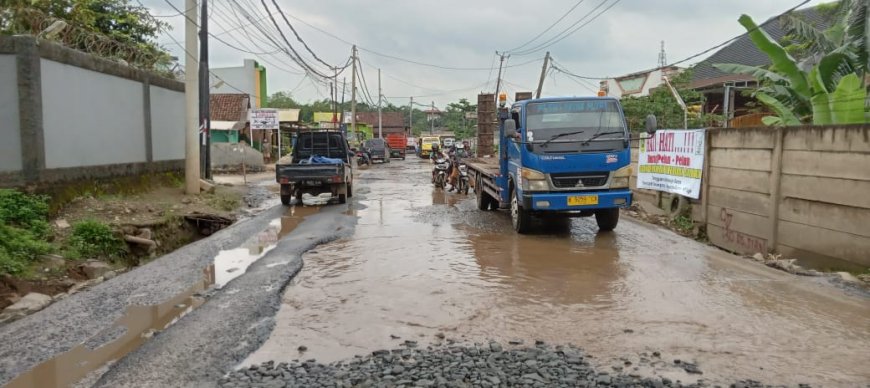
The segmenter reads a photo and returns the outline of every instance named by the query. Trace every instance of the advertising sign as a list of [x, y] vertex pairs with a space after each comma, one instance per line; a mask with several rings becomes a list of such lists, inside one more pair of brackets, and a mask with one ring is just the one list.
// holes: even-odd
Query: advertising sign
[[673, 193], [696, 199], [698, 199], [701, 191], [701, 183], [705, 146], [705, 129], [696, 130], [659, 130], [651, 137], [645, 134], [646, 138], [640, 141], [639, 147], [637, 187]]
[[250, 109], [249, 120], [251, 129], [256, 130], [279, 129], [279, 113], [277, 109]]

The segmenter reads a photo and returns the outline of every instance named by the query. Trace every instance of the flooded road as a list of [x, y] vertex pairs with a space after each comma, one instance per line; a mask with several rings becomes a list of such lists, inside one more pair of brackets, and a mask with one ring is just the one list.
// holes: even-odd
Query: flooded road
[[[542, 235], [522, 236], [513, 233], [506, 212], [479, 212], [472, 197], [434, 190], [428, 180], [429, 165], [412, 157], [405, 161], [375, 166], [360, 172], [355, 185], [357, 195], [350, 211], [360, 219], [352, 236], [320, 246], [304, 255], [305, 266], [286, 289], [270, 340], [241, 364], [314, 358], [328, 362], [399, 345], [402, 341], [440, 342], [439, 333], [458, 341], [509, 341], [571, 343], [587, 349], [601, 367], [626, 366], [626, 372], [660, 375], [690, 383], [700, 379], [726, 383], [748, 378], [774, 384], [844, 386], [865, 385], [870, 379], [870, 301], [850, 296], [810, 278], [802, 278], [773, 270], [624, 216], [614, 233], [599, 233], [593, 219], [578, 219], [548, 226]], [[673, 361], [678, 359], [697, 363], [704, 375], [689, 375]]]

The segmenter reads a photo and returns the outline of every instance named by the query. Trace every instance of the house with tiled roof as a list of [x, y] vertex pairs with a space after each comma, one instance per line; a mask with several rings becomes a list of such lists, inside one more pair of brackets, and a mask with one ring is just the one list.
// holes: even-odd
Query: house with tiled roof
[[250, 100], [249, 95], [238, 93], [227, 93], [225, 94], [211, 94], [209, 97], [209, 114], [211, 122], [211, 142], [216, 143], [237, 143], [239, 140], [239, 134], [245, 127], [248, 121], [247, 117], [250, 106]]
[[[405, 123], [405, 115], [401, 112], [381, 112], [381, 119], [382, 133], [408, 132], [408, 128]], [[378, 132], [378, 112], [357, 112], [357, 122], [368, 124], [372, 129], [375, 136]]]
[[[753, 90], [758, 87], [758, 81], [750, 75], [726, 73], [716, 68], [714, 64], [740, 64], [754, 66], [767, 66], [771, 64], [767, 55], [759, 50], [752, 42], [747, 34], [744, 34], [694, 66], [690, 88], [701, 92], [705, 97], [706, 102], [704, 108], [705, 113], [709, 113], [722, 115], [727, 113], [729, 123], [732, 119], [750, 114], [750, 106], [756, 100], [748, 93], [741, 93], [746, 90]], [[822, 30], [828, 28], [831, 24], [830, 14], [823, 12], [814, 7], [795, 11], [800, 18]], [[783, 30], [781, 20], [782, 14], [769, 19], [759, 26], [775, 41], [781, 41], [787, 33]], [[736, 122], [747, 125], [760, 125], [763, 114], [754, 114], [751, 120], [736, 120]]]

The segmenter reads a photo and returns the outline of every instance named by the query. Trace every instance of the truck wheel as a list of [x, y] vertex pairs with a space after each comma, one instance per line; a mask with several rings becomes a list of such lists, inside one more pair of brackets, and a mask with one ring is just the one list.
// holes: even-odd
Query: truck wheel
[[513, 227], [517, 233], [524, 234], [528, 233], [530, 231], [532, 218], [530, 212], [519, 205], [519, 201], [515, 192], [512, 189], [511, 194], [511, 215]]
[[478, 209], [484, 211], [489, 210], [492, 202], [494, 202], [490, 195], [483, 190], [483, 184], [479, 178], [475, 186], [476, 200]]
[[619, 208], [612, 208], [610, 209], [601, 209], [595, 211], [595, 215], [596, 221], [598, 226], [601, 231], [612, 231], [617, 225], [619, 218]]
[[348, 184], [347, 187], [347, 197], [349, 197], [349, 198], [353, 196], [353, 186], [352, 184]]
[[340, 204], [346, 204], [347, 194], [349, 191], [349, 185], [346, 183], [344, 183], [341, 188], [344, 190], [339, 191], [338, 198], [339, 205]]
[[281, 203], [286, 206], [289, 206], [292, 199], [292, 195], [290, 194], [282, 194], [281, 196], [280, 194]]

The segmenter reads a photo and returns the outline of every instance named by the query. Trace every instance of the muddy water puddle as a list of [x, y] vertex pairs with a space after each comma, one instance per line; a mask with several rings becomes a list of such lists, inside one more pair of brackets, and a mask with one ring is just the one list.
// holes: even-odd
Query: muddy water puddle
[[[614, 233], [598, 233], [594, 220], [582, 219], [548, 225], [544, 235], [516, 236], [505, 212], [478, 212], [472, 198], [431, 189], [428, 180], [428, 164], [410, 161], [376, 166], [360, 174], [356, 186], [371, 189], [355, 214], [360, 218], [353, 236], [322, 246], [304, 256], [305, 266], [286, 291], [271, 338], [241, 365], [273, 360], [280, 361], [315, 358], [319, 361], [333, 361], [384, 348], [394, 348], [404, 341], [439, 342], [438, 332], [458, 341], [521, 340], [528, 344], [538, 338], [553, 343], [572, 343], [587, 349], [604, 369], [631, 361], [624, 373], [657, 374], [692, 383], [699, 378], [727, 383], [748, 378], [776, 384], [859, 385], [870, 381], [870, 303], [833, 292], [809, 281], [760, 267], [655, 227], [624, 218]], [[675, 358], [698, 363], [704, 375], [690, 375], [673, 362]]]
[[158, 305], [135, 305], [128, 307], [122, 316], [109, 328], [98, 334], [85, 343], [40, 364], [9, 382], [7, 388], [40, 388], [67, 387], [83, 379], [89, 374], [110, 362], [117, 360], [136, 349], [157, 332], [164, 330], [206, 301], [200, 294], [211, 288], [222, 288], [229, 282], [245, 273], [248, 267], [274, 249], [278, 242], [296, 228], [306, 217], [319, 211], [318, 207], [289, 207], [283, 216], [270, 221], [265, 229], [249, 238], [237, 248], [220, 251], [209, 266], [203, 270], [203, 278], [187, 289]]

